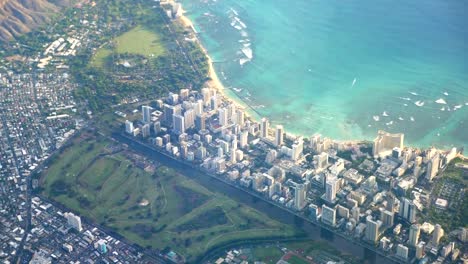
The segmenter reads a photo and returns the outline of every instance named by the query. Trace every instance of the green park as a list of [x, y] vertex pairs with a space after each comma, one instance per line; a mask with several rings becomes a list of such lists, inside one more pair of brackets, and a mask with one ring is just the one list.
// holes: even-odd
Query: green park
[[86, 134], [74, 138], [72, 143], [53, 158], [49, 167], [42, 175], [43, 194], [99, 224], [113, 230], [133, 242], [143, 247], [161, 250], [168, 247], [183, 255], [188, 260], [195, 260], [211, 249], [234, 242], [279, 237], [292, 237], [297, 235], [294, 228], [271, 219], [258, 211], [234, 201], [221, 193], [210, 191], [193, 180], [165, 166], [155, 166], [151, 169], [144, 168], [134, 160], [135, 154], [107, 139]]

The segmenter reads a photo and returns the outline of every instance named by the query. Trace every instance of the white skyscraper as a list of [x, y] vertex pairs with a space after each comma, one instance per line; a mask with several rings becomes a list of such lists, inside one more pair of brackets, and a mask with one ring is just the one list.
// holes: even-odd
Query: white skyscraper
[[243, 110], [239, 109], [237, 109], [236, 112], [236, 124], [240, 125], [242, 127], [244, 126], [245, 120], [245, 115]]
[[417, 259], [419, 259], [423, 258], [425, 249], [425, 243], [426, 242], [422, 241], [416, 246], [416, 255], [415, 255]]
[[125, 132], [129, 134], [132, 134], [134, 130], [134, 127], [133, 122], [132, 122], [128, 120], [126, 120], [125, 125]]
[[204, 104], [207, 105], [210, 103], [211, 92], [209, 88], [202, 88], [201, 92], [202, 94]]
[[275, 143], [277, 146], [281, 146], [283, 144], [284, 130], [282, 125], [278, 125], [276, 126], [275, 137]]
[[236, 108], [234, 104], [229, 104], [226, 109], [227, 109], [228, 113], [228, 118], [229, 120], [234, 121], [236, 117]]
[[227, 109], [223, 108], [219, 108], [221, 109], [218, 109], [218, 114], [219, 124], [223, 127], [228, 125], [228, 113]]
[[405, 246], [401, 244], [398, 244], [396, 252], [396, 255], [401, 258], [405, 260], [408, 258], [408, 248]]
[[371, 216], [368, 216], [366, 220], [366, 224], [365, 235], [366, 239], [371, 242], [376, 243], [380, 234], [379, 231], [379, 229], [382, 223], [380, 220], [376, 221], [373, 221]]
[[332, 179], [327, 179], [325, 186], [325, 191], [326, 189], [325, 196], [325, 200], [331, 203], [335, 202], [336, 198], [337, 188], [337, 179], [335, 178], [330, 178]]
[[436, 224], [433, 232], [432, 243], [434, 246], [438, 246], [441, 238], [444, 236], [444, 231], [440, 225], [438, 224]]
[[383, 223], [384, 226], [388, 227], [392, 227], [394, 223], [394, 213], [391, 211], [386, 210], [382, 210], [381, 213], [381, 219]]
[[185, 120], [184, 116], [178, 115], [173, 115], [173, 128], [175, 133], [180, 135], [181, 134], [185, 133]]
[[210, 100], [210, 104], [211, 110], [216, 110], [218, 107], [218, 100], [216, 95], [215, 95], [213, 96], [212, 96]]
[[420, 228], [419, 224], [413, 224], [410, 228], [410, 232], [409, 237], [408, 244], [413, 247], [416, 247], [418, 243], [420, 234]]
[[432, 180], [437, 174], [439, 170], [440, 160], [440, 155], [437, 153], [431, 158], [427, 165], [426, 179], [429, 181], [433, 181]]
[[151, 121], [151, 111], [153, 109], [149, 106], [142, 106], [142, 122], [146, 124], [146, 123], [150, 123]]
[[236, 137], [232, 140], [231, 145], [231, 151], [234, 153], [237, 149], [237, 147], [238, 141]]
[[199, 115], [203, 114], [203, 100], [199, 99], [201, 100], [197, 100], [193, 105], [193, 108], [195, 112], [195, 115]]
[[240, 143], [240, 148], [244, 148], [248, 146], [248, 131], [246, 130], [242, 132], [240, 136], [240, 140], [239, 145]]
[[399, 212], [400, 216], [401, 216], [406, 219], [411, 223], [417, 222], [416, 221], [416, 205], [410, 200], [406, 198], [405, 198], [401, 201], [400, 206], [400, 210]]
[[78, 216], [77, 216], [70, 212], [66, 213], [65, 212], [64, 216], [67, 220], [68, 225], [73, 228], [80, 232], [82, 231], [81, 218]]
[[195, 111], [193, 109], [189, 109], [184, 113], [185, 129], [193, 128], [195, 125]]
[[335, 226], [336, 222], [336, 209], [334, 208], [329, 207], [325, 205], [323, 205], [322, 210], [322, 222], [332, 226]]
[[164, 120], [166, 124], [172, 124], [174, 115], [181, 115], [182, 111], [181, 106], [179, 105], [171, 106], [173, 105], [164, 104]]
[[262, 118], [261, 121], [261, 130], [260, 128], [261, 137], [264, 138], [268, 137], [269, 124], [269, 120], [266, 118]]
[[222, 147], [218, 147], [217, 157], [218, 156], [220, 158], [222, 158], [224, 155], [224, 151]]
[[297, 161], [302, 155], [303, 151], [303, 139], [304, 138], [300, 137], [294, 142], [293, 146], [292, 144], [291, 158], [293, 161]]
[[306, 203], [305, 201], [306, 197], [306, 186], [303, 184], [297, 184], [295, 188], [294, 199], [294, 203], [295, 207], [297, 210], [301, 210], [305, 207]]
[[325, 169], [328, 165], [328, 158], [329, 158], [327, 153], [326, 152], [322, 152], [322, 153], [318, 155], [314, 155], [313, 157], [314, 163], [317, 169], [321, 170]]
[[404, 134], [398, 133], [400, 134], [391, 134], [381, 130], [379, 130], [378, 135], [376, 139], [374, 139], [373, 153], [374, 157], [381, 156], [383, 156], [391, 154], [393, 149], [396, 147], [396, 148], [403, 149]]

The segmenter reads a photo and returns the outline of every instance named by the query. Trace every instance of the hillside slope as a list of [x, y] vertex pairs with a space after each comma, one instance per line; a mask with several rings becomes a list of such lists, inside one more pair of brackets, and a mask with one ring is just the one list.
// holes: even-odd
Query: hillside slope
[[70, 4], [72, 0], [0, 0], [0, 41], [10, 40], [20, 35], [28, 32], [32, 29], [49, 21], [51, 16], [55, 13], [59, 12], [63, 7]]

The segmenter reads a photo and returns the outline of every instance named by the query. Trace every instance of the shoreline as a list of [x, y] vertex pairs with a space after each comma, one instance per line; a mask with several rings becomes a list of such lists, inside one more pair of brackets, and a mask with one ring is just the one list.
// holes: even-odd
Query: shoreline
[[[190, 28], [194, 36], [197, 43], [205, 55], [208, 61], [208, 68], [209, 66], [208, 76], [211, 80], [207, 82], [207, 86], [214, 89], [226, 100], [235, 104], [237, 108], [243, 109], [247, 119], [255, 120], [254, 115], [249, 112], [252, 111], [259, 118], [263, 117], [258, 113], [247, 103], [241, 99], [238, 95], [234, 94], [234, 96], [238, 98], [233, 98], [233, 96], [228, 95], [227, 90], [219, 78], [213, 65], [213, 61], [207, 50], [203, 45], [201, 41], [197, 35], [198, 34], [193, 23], [190, 19], [186, 14], [187, 11], [182, 8], [182, 15], [175, 21], [179, 21], [184, 27]], [[351, 145], [371, 143], [373, 142], [373, 139], [352, 139], [340, 140], [328, 137], [332, 140], [332, 142], [340, 143], [346, 145]], [[404, 146], [418, 149], [422, 149], [434, 147], [438, 150], [445, 152], [445, 151], [449, 151], [452, 147], [448, 147], [441, 148], [437, 147], [433, 145], [427, 146], [418, 146], [410, 145]], [[295, 137], [309, 137], [309, 135], [306, 135], [289, 132], [287, 128], [285, 130], [285, 134]], [[271, 126], [275, 124], [270, 123]], [[257, 122], [260, 120], [256, 120]], [[327, 137], [323, 135], [321, 136]], [[459, 149], [458, 147], [455, 148]]]
[[[254, 114], [250, 113], [250, 108], [253, 108], [245, 102], [239, 97], [236, 94], [235, 96], [239, 98], [234, 98], [228, 94], [226, 88], [219, 78], [213, 65], [213, 61], [207, 50], [203, 45], [197, 35], [197, 32], [193, 23], [186, 15], [186, 10], [182, 9], [182, 14], [176, 21], [180, 22], [184, 27], [190, 28], [195, 36], [195, 40], [205, 55], [207, 59], [208, 63], [208, 76], [211, 80], [206, 82], [208, 88], [212, 88], [216, 90], [224, 99], [229, 101], [233, 103], [238, 108], [244, 110], [247, 119], [253, 119]], [[251, 111], [255, 113], [252, 109]]]

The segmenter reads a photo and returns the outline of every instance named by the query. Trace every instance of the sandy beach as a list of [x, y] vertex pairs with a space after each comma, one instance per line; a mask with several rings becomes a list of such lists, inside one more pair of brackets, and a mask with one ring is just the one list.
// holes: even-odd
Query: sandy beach
[[[198, 45], [200, 46], [208, 60], [209, 70], [209, 77], [212, 79], [206, 84], [211, 88], [213, 88], [218, 90], [219, 92], [224, 94], [223, 89], [224, 91], [224, 87], [223, 85], [219, 79], [213, 66], [213, 62], [207, 51], [203, 46], [198, 38], [196, 38], [197, 40]], [[187, 27], [191, 28], [194, 33], [196, 32], [194, 26], [192, 22], [187, 16], [183, 15], [179, 18], [179, 21], [186, 27]], [[185, 11], [182, 12], [185, 13]]]
[[[196, 41], [201, 48], [207, 58], [208, 62], [209, 70], [208, 75], [211, 80], [206, 83], [207, 86], [216, 90], [224, 99], [229, 101], [235, 104], [237, 108], [243, 109], [245, 113], [247, 119], [252, 119], [252, 116], [255, 116], [257, 114], [254, 112], [249, 112], [250, 107], [247, 103], [243, 102], [241, 98], [234, 98], [228, 95], [227, 91], [218, 76], [214, 68], [212, 59], [205, 48], [200, 41], [197, 36], [195, 36]], [[185, 27], [189, 28], [196, 34], [196, 30], [191, 20], [185, 15], [186, 11], [182, 10], [183, 15], [179, 17], [177, 21]], [[233, 95], [234, 97], [237, 95]]]

